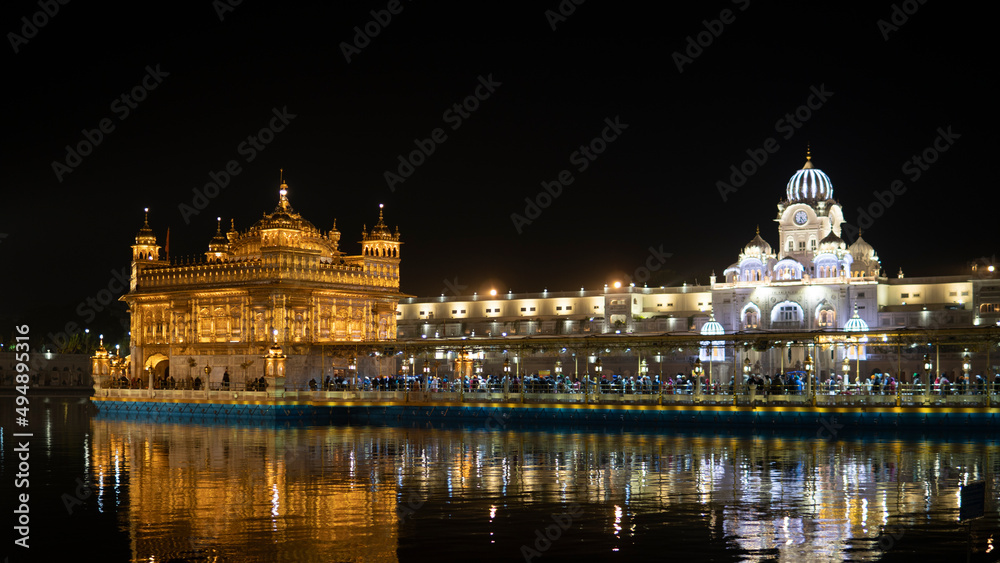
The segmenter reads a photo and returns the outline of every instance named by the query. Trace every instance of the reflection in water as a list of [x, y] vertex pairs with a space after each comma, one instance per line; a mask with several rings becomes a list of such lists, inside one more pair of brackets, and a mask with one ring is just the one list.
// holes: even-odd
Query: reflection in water
[[[879, 559], [888, 549], [896, 553], [943, 554], [964, 550], [965, 536], [957, 524], [959, 483], [986, 480], [990, 497], [982, 530], [997, 527], [997, 508], [992, 485], [997, 468], [989, 453], [993, 442], [949, 443], [900, 440], [826, 440], [765, 436], [621, 434], [377, 427], [323, 427], [279, 428], [158, 423], [99, 419], [92, 421], [89, 468], [101, 511], [116, 511], [129, 535], [133, 560], [160, 561], [175, 557], [265, 561], [386, 561], [455, 558], [472, 553], [481, 560], [523, 560], [524, 553], [538, 552], [544, 559], [709, 556], [724, 560], [838, 561]], [[985, 549], [987, 533], [975, 541], [977, 550]]]

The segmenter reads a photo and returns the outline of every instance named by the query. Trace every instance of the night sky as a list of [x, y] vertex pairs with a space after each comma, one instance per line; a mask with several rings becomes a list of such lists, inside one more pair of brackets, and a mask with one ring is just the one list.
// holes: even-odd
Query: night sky
[[[111, 272], [125, 269], [145, 207], [162, 246], [169, 226], [172, 256], [202, 254], [215, 231], [217, 215], [243, 230], [276, 205], [279, 168], [284, 168], [292, 206], [324, 231], [337, 219], [344, 251], [356, 255], [363, 223], [371, 227], [383, 202], [386, 222], [403, 233], [402, 290], [420, 296], [511, 289], [516, 292], [594, 288], [633, 273], [652, 256], [666, 255], [648, 284], [705, 283], [732, 263], [759, 225], [764, 238], [776, 246], [775, 206], [811, 144], [814, 163], [829, 175], [850, 224], [898, 179], [893, 200], [864, 232], [891, 277], [902, 267], [908, 276], [961, 273], [978, 257], [994, 255], [996, 118], [991, 18], [952, 2], [772, 3], [749, 1], [651, 5], [601, 1], [520, 3], [343, 2], [285, 6], [209, 2], [68, 3], [48, 17], [38, 2], [4, 3], [6, 106], [0, 157], [4, 201], [0, 215], [0, 258], [4, 266], [2, 323], [32, 323], [38, 333], [76, 321], [110, 332], [113, 316], [79, 304], [117, 285]], [[767, 157], [734, 192], [718, 188], [752, 155]], [[236, 171], [217, 195], [200, 200], [195, 194], [229, 165]], [[409, 177], [388, 178], [420, 145]], [[938, 141], [934, 164], [912, 162]], [[565, 182], [548, 198], [541, 184], [559, 181]], [[526, 210], [525, 197], [546, 207]], [[85, 157], [66, 154], [81, 143]], [[601, 154], [579, 152], [589, 144]]]

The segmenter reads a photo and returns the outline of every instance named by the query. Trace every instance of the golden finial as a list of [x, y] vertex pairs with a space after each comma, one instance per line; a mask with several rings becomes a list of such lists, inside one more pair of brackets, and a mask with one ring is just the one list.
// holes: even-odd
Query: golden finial
[[759, 235], [759, 225], [757, 225], [756, 230], [756, 235], [760, 236]]
[[279, 194], [279, 205], [282, 210], [287, 210], [289, 206], [287, 195], [288, 188], [287, 184], [283, 181], [283, 168], [280, 168], [279, 171], [280, 181]]
[[235, 231], [235, 219], [233, 218], [231, 218], [231, 231]]
[[217, 235], [221, 235], [221, 216], [220, 216], [218, 217], [217, 218]]
[[811, 159], [811, 148], [809, 143], [807, 143], [807, 161], [810, 161]]
[[144, 227], [147, 227], [148, 229], [148, 207], [146, 207], [145, 209], [144, 207], [144, 212], [145, 216], [144, 221]]

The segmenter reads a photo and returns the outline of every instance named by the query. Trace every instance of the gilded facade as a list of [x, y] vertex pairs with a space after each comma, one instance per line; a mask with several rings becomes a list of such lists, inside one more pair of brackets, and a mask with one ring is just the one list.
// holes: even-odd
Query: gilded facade
[[214, 388], [221, 387], [226, 372], [235, 389], [245, 382], [265, 377], [271, 386], [278, 373], [266, 373], [264, 355], [279, 356], [289, 384], [302, 385], [310, 378], [321, 377], [335, 367], [336, 360], [325, 356], [324, 345], [334, 343], [391, 341], [396, 339], [396, 307], [401, 295], [399, 287], [400, 239], [398, 228], [392, 233], [384, 223], [381, 206], [373, 229], [362, 228], [361, 255], [347, 255], [339, 248], [341, 236], [334, 221], [331, 230], [323, 232], [294, 210], [289, 201], [287, 184], [281, 182], [277, 206], [246, 230], [237, 230], [234, 219], [224, 235], [220, 223], [203, 258], [177, 260], [164, 257], [147, 219], [136, 237], [133, 252], [130, 292], [121, 298], [127, 302], [131, 318], [131, 352], [129, 378], [140, 380], [139, 387], [149, 388], [156, 379], [170, 378], [188, 385], [197, 377]]

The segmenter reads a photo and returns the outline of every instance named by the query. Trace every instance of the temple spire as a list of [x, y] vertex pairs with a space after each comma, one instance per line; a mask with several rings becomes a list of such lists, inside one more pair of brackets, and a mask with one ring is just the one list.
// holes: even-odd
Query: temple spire
[[287, 195], [288, 189], [288, 185], [284, 182], [283, 177], [283, 168], [279, 168], [279, 179], [280, 183], [279, 190], [279, 207], [283, 210], [287, 211], [289, 209], [290, 205]]

